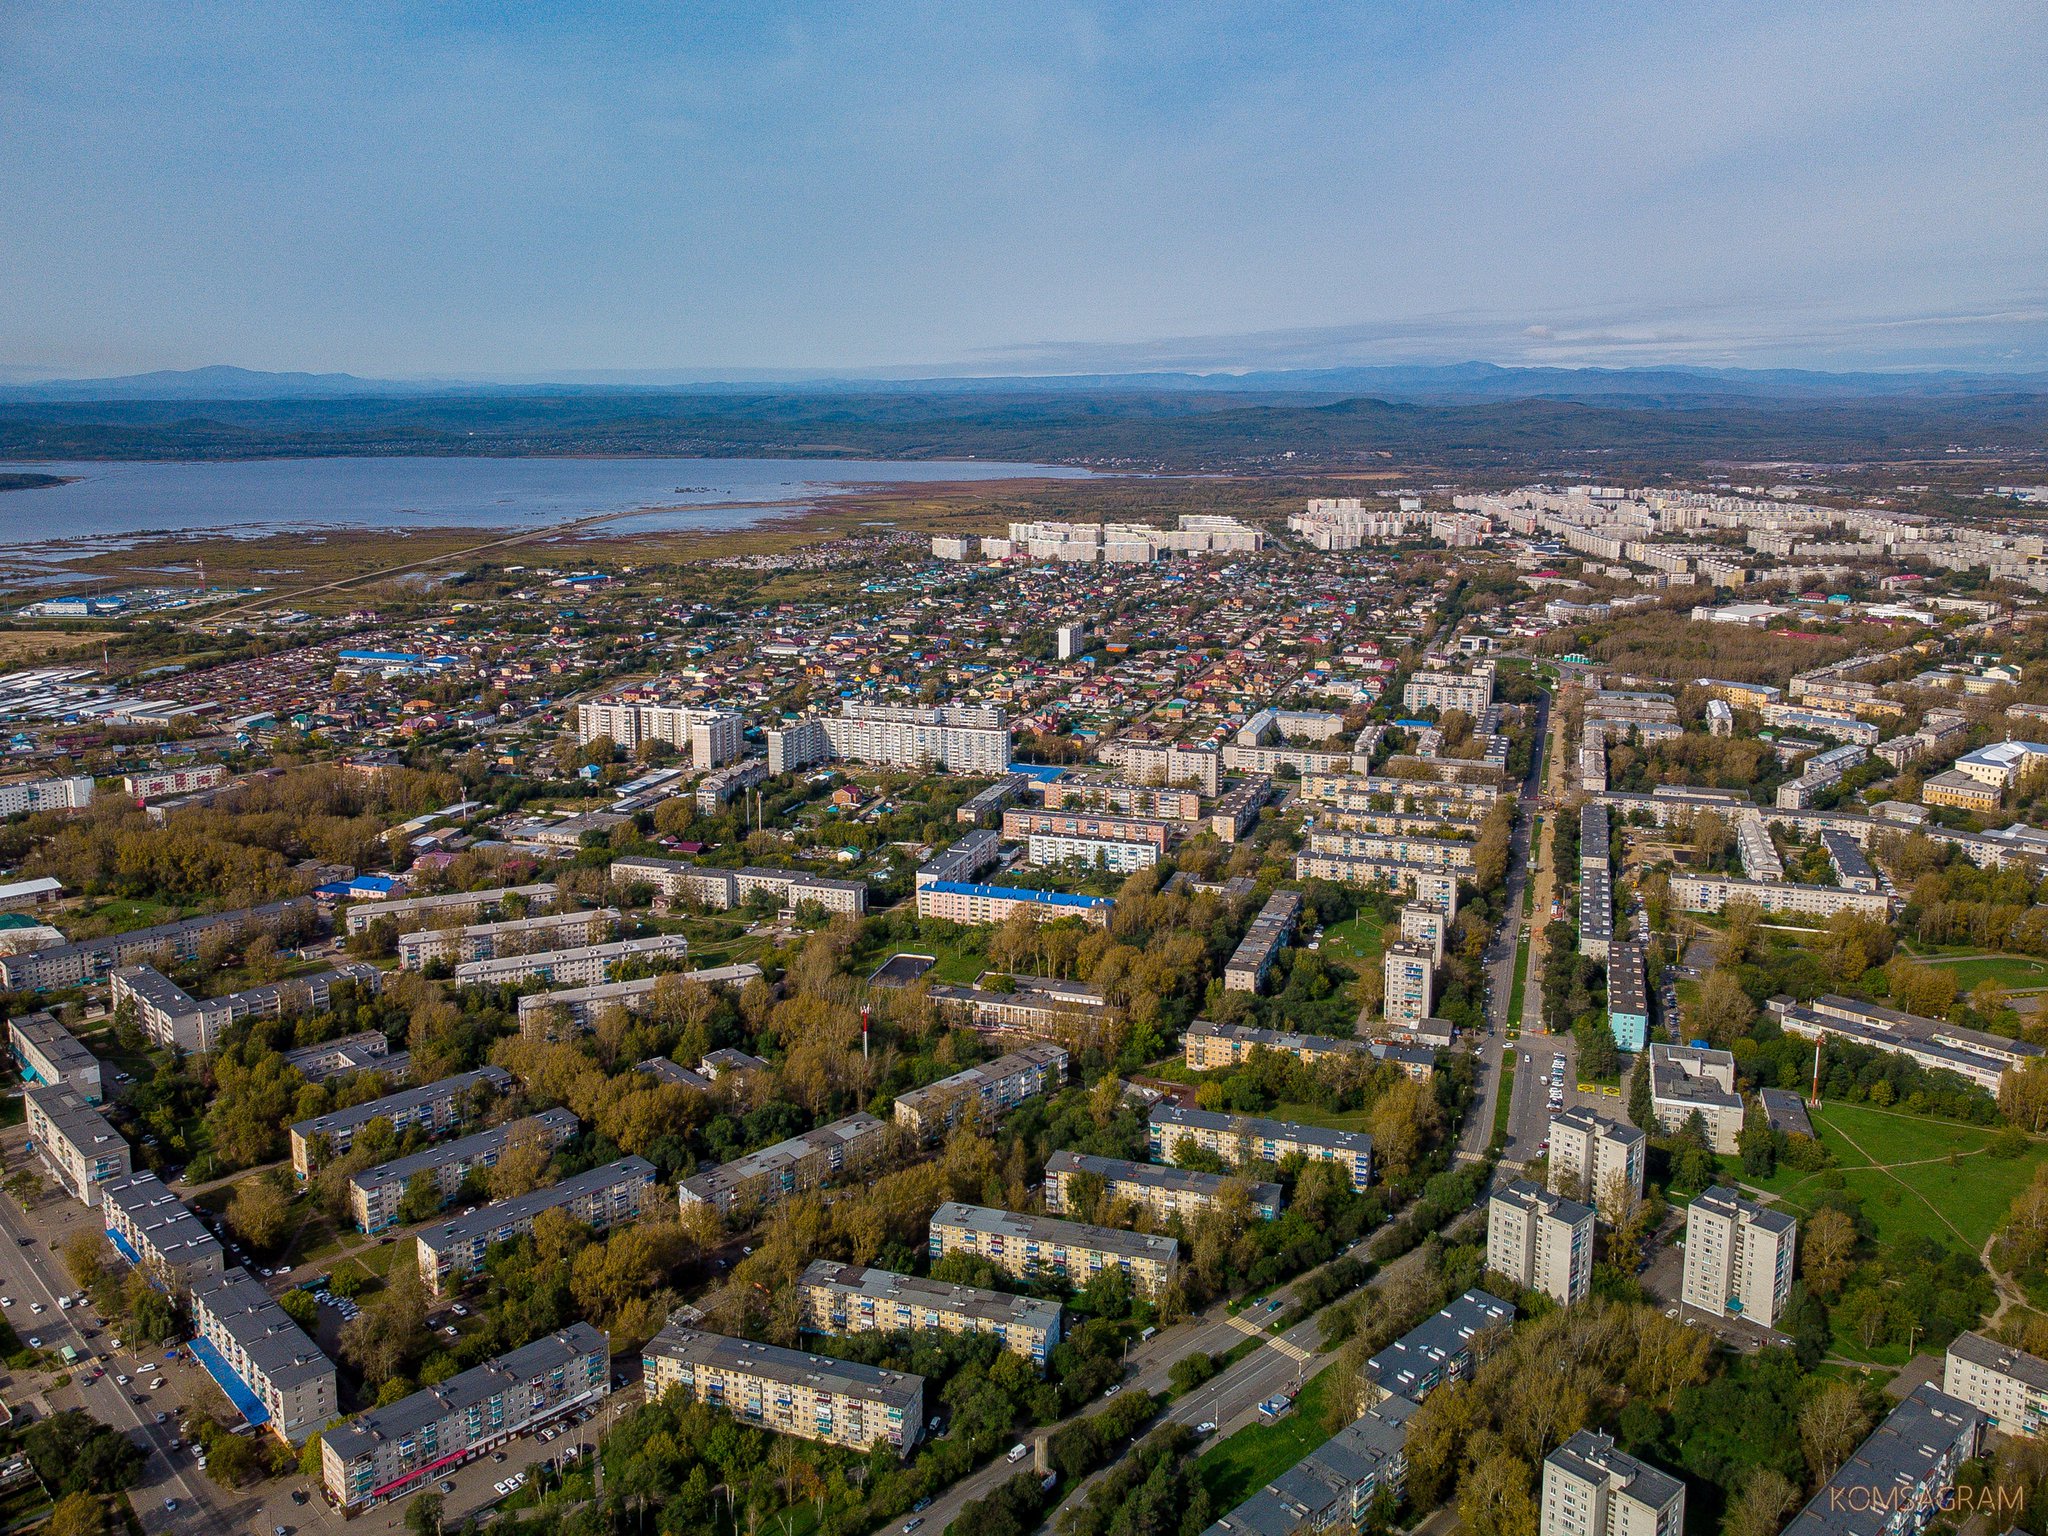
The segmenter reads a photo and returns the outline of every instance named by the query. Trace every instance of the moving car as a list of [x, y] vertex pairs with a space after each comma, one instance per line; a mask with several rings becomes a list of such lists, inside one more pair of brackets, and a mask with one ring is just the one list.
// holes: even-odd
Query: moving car
[[1028, 1447], [1023, 1444], [1014, 1445], [1007, 1455], [1007, 1460], [1011, 1463], [1015, 1463], [1025, 1458], [1029, 1453]]

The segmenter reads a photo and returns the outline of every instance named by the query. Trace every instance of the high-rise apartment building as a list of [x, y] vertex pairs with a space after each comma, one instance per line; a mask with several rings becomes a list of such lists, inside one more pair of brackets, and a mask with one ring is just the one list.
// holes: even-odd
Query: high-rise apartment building
[[1518, 1180], [1491, 1195], [1488, 1211], [1487, 1268], [1525, 1289], [1541, 1291], [1563, 1305], [1575, 1303], [1590, 1293], [1595, 1220], [1592, 1208], [1550, 1192], [1526, 1180]]
[[1548, 1189], [1594, 1207], [1602, 1220], [1615, 1221], [1643, 1197], [1647, 1139], [1644, 1132], [1630, 1125], [1603, 1117], [1581, 1107], [1552, 1116], [1549, 1127]]
[[1684, 1482], [1618, 1449], [1610, 1435], [1581, 1429], [1545, 1458], [1539, 1536], [1681, 1536], [1684, 1526], [1685, 1495]]
[[1689, 1210], [1681, 1297], [1685, 1304], [1718, 1316], [1741, 1317], [1767, 1328], [1776, 1324], [1788, 1297], [1793, 1275], [1796, 1222], [1788, 1213], [1751, 1202], [1725, 1186], [1713, 1186], [1695, 1198]]

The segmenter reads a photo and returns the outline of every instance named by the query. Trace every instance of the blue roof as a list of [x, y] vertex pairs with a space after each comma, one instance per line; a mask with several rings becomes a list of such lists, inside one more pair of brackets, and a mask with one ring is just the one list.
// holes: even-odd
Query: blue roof
[[116, 1248], [132, 1265], [141, 1266], [143, 1261], [131, 1244], [118, 1232], [108, 1227], [104, 1234]]
[[1069, 770], [1061, 765], [1043, 765], [1014, 762], [1009, 765], [1008, 772], [1022, 776], [1035, 782], [1050, 782], [1063, 776]]
[[1051, 891], [939, 880], [927, 882], [926, 888], [946, 893], [1002, 899], [1022, 900], [1046, 904], [1090, 909], [1114, 904], [1110, 898]]
[[270, 1415], [260, 1398], [232, 1369], [214, 1347], [202, 1337], [194, 1336], [188, 1346], [233, 1405], [250, 1425], [260, 1425], [268, 1422]]

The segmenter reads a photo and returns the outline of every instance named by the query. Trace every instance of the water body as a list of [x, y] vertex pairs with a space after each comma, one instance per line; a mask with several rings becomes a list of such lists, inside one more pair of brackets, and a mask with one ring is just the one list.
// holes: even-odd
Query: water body
[[0, 548], [19, 558], [54, 544], [101, 547], [153, 537], [208, 533], [253, 537], [298, 530], [468, 528], [520, 530], [604, 513], [648, 511], [605, 524], [606, 531], [647, 532], [744, 527], [865, 485], [1039, 478], [1086, 478], [1088, 470], [992, 461], [885, 461], [605, 458], [340, 457], [226, 462], [0, 462], [0, 470], [62, 474], [72, 484], [0, 493]]

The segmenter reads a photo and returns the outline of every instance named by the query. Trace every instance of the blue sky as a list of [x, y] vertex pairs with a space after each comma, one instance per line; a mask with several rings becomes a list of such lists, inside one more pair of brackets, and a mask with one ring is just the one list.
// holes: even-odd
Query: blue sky
[[0, 370], [15, 378], [227, 363], [398, 376], [833, 370], [1096, 371], [1430, 361], [2048, 367], [2048, 8], [2037, 4], [1236, 4], [629, 5], [12, 4], [0, 9]]

